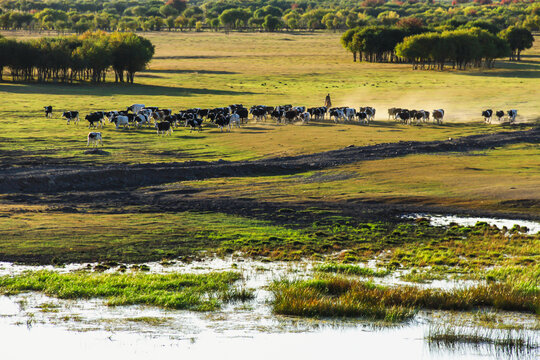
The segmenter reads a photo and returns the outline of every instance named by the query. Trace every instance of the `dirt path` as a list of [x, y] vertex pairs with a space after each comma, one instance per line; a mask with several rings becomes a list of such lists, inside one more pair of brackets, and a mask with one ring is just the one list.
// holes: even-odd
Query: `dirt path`
[[342, 149], [306, 155], [266, 159], [254, 161], [228, 162], [220, 160], [216, 162], [190, 162], [161, 164], [127, 165], [122, 164], [94, 167], [85, 165], [25, 167], [6, 169], [0, 175], [0, 193], [52, 193], [78, 191], [130, 190], [143, 186], [151, 186], [180, 181], [235, 176], [258, 176], [291, 174], [313, 170], [319, 170], [361, 161], [398, 157], [407, 155], [449, 152], [463, 152], [486, 149], [516, 143], [540, 143], [540, 127], [525, 131], [502, 132], [486, 135], [476, 135], [443, 141], [387, 143], [360, 147], [350, 146]]

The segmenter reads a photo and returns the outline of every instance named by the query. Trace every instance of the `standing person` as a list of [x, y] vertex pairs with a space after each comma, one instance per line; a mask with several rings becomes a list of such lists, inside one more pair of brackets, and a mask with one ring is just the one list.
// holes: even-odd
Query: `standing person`
[[328, 109], [332, 107], [330, 96], [328, 93], [325, 99], [325, 102], [324, 106]]

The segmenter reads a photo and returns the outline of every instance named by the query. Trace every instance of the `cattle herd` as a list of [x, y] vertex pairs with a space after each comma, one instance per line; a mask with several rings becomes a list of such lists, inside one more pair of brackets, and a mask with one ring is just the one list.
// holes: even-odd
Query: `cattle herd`
[[[133, 104], [125, 110], [111, 111], [96, 111], [85, 116], [90, 128], [103, 127], [106, 120], [115, 125], [116, 129], [121, 128], [125, 129], [147, 127], [154, 127], [159, 135], [169, 135], [173, 133], [173, 129], [179, 126], [189, 127], [191, 131], [201, 131], [205, 121], [219, 128], [221, 132], [226, 131], [230, 132], [232, 127], [240, 127], [248, 121], [250, 115], [255, 122], [271, 119], [279, 124], [288, 124], [300, 121], [305, 125], [312, 120], [320, 120], [329, 119], [336, 123], [357, 121], [358, 123], [367, 124], [374, 120], [376, 111], [374, 107], [361, 107], [357, 110], [350, 107], [317, 107], [307, 108], [303, 106], [281, 105], [276, 107], [261, 105], [255, 105], [248, 109], [240, 104], [235, 104], [211, 109], [195, 108], [180, 111], [176, 113], [169, 109], [162, 109], [141, 104]], [[412, 110], [400, 108], [389, 108], [388, 113], [388, 118], [406, 124], [429, 122], [432, 118], [434, 123], [441, 124], [445, 114], [444, 109], [436, 109], [431, 112], [424, 110]], [[94, 146], [103, 145], [101, 132], [89, 132], [87, 140], [87, 146]], [[499, 110], [495, 114], [501, 122], [506, 116], [509, 122], [514, 122], [517, 115], [517, 110], [510, 110], [506, 112]], [[67, 124], [79, 122], [79, 111], [64, 111], [62, 117], [67, 120]], [[481, 112], [486, 123], [490, 123], [494, 112], [490, 109]], [[52, 117], [53, 110], [52, 106], [45, 106], [45, 117]]]

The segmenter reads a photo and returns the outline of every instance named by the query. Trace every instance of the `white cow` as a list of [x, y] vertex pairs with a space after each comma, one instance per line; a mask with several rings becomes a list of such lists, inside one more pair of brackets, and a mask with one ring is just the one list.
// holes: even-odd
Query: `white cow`
[[102, 136], [101, 132], [89, 132], [87, 138], [87, 147], [91, 144], [94, 146], [92, 147], [96, 147], [99, 145], [103, 146], [102, 140]]
[[110, 120], [116, 124], [116, 129], [117, 129], [121, 126], [123, 126], [125, 128], [127, 127], [129, 130], [129, 119], [127, 116], [121, 115], [117, 115], [112, 118], [114, 119]]
[[309, 123], [311, 117], [309, 113], [310, 112], [305, 112], [300, 115], [300, 116], [302, 120], [302, 123], [305, 124]]
[[356, 110], [353, 108], [345, 108], [344, 110], [343, 108], [343, 113], [347, 120], [349, 121], [353, 121], [355, 117], [356, 113]]
[[134, 104], [127, 108], [128, 111], [132, 111], [135, 114], [139, 113], [145, 106], [144, 104]]
[[234, 113], [230, 115], [230, 122], [229, 127], [233, 126], [233, 125], [239, 128], [240, 128], [240, 116], [238, 114]]

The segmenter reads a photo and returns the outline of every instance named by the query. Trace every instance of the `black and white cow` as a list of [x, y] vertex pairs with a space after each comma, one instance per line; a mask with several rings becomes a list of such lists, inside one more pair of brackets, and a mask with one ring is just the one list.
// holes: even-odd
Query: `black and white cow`
[[369, 107], [360, 107], [359, 111], [362, 112], [364, 112], [367, 116], [367, 121], [373, 121], [376, 112], [375, 108], [371, 107], [367, 106]]
[[300, 118], [302, 119], [302, 123], [304, 124], [308, 124], [311, 118], [311, 116], [309, 112], [305, 112], [300, 114]]
[[89, 123], [89, 128], [97, 128], [98, 124], [102, 129], [103, 125], [104, 113], [100, 111], [98, 112], [91, 113], [85, 116], [85, 118]]
[[74, 121], [76, 125], [77, 124], [79, 120], [79, 112], [77, 111], [65, 111], [64, 113], [63, 111], [62, 117], [66, 118], [67, 120], [67, 124], [70, 124], [70, 121]]
[[256, 121], [263, 120], [265, 117], [267, 113], [266, 107], [260, 106], [254, 106], [250, 108], [250, 112], [252, 115], [254, 120]]
[[434, 122], [438, 123], [436, 124], [441, 124], [443, 120], [444, 116], [445, 113], [443, 109], [437, 109], [432, 112]]
[[136, 114], [134, 118], [134, 122], [136, 123], [138, 127], [145, 125], [147, 126], [150, 125], [150, 117], [144, 113], [140, 112], [141, 113]]
[[291, 109], [291, 110], [286, 111], [284, 117], [285, 115], [285, 121], [291, 123], [295, 121], [299, 114], [297, 110], [295, 110]]
[[87, 147], [91, 144], [95, 147], [97, 147], [99, 145], [103, 146], [102, 137], [102, 136], [101, 132], [89, 132], [87, 138]]
[[392, 119], [397, 120], [396, 117], [403, 109], [399, 108], [398, 108], [393, 107], [388, 109], [388, 120]]
[[509, 110], [507, 113], [509, 122], [511, 123], [515, 122], [515, 121], [517, 114], [517, 110]]
[[498, 120], [500, 123], [505, 115], [505, 112], [502, 110], [498, 110], [496, 113], [496, 115], [498, 119]]
[[271, 117], [276, 120], [278, 124], [281, 122], [282, 118], [284, 115], [284, 111], [283, 111], [279, 109], [274, 109], [271, 113]]
[[367, 114], [364, 112], [360, 112], [360, 111], [356, 113], [356, 116], [358, 120], [360, 123], [364, 123], [368, 124]]
[[410, 120], [411, 116], [409, 111], [405, 109], [400, 109], [400, 113], [399, 111], [395, 116], [395, 119], [400, 122], [403, 123], [407, 124]]
[[190, 133], [191, 132], [194, 130], [198, 130], [200, 132], [202, 129], [203, 118], [190, 118], [185, 121], [185, 126], [188, 127], [189, 125], [190, 129]]
[[52, 117], [53, 109], [53, 107], [49, 105], [44, 107], [45, 111], [45, 117], [50, 118], [48, 117]]
[[157, 122], [155, 125], [157, 132], [158, 135], [162, 134], [163, 135], [171, 135], [173, 131], [171, 124], [167, 121], [162, 121], [164, 122]]
[[493, 114], [493, 110], [489, 109], [482, 111], [482, 115], [486, 123], [491, 123], [491, 119]]
[[230, 115], [226, 114], [218, 114], [215, 119], [215, 124], [219, 127], [221, 132], [223, 132], [223, 128], [224, 130], [225, 126], [230, 133], [231, 128], [230, 123]]
[[329, 112], [330, 116], [330, 118], [334, 117], [333, 118], [334, 123], [338, 123], [340, 119], [341, 120], [345, 120], [346, 118], [344, 113], [342, 109], [340, 108], [331, 108]]

